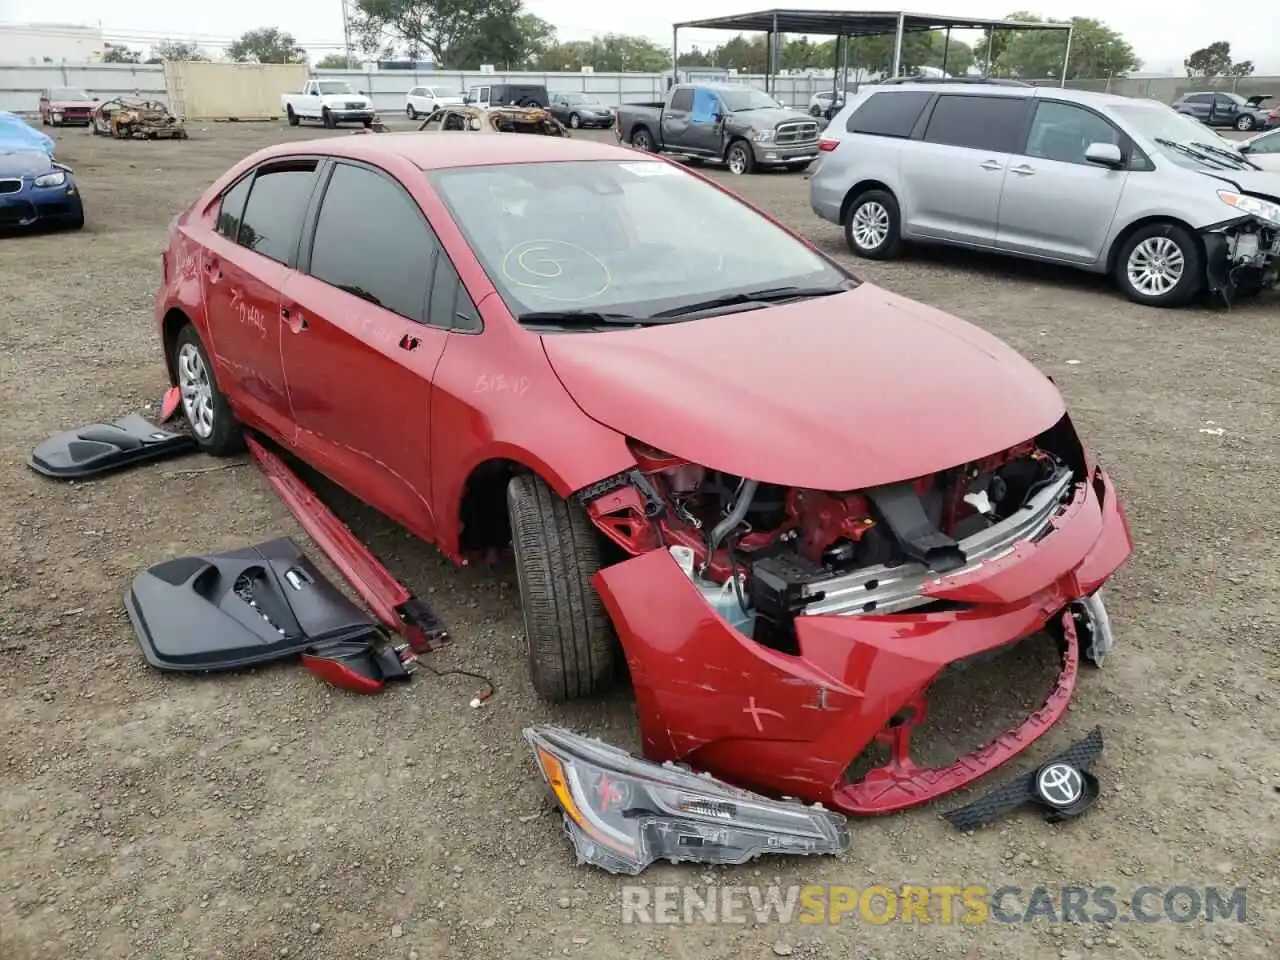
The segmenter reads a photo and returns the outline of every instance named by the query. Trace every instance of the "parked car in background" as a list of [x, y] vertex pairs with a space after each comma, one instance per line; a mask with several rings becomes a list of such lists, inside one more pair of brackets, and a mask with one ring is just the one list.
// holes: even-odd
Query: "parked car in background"
[[417, 120], [445, 107], [463, 106], [463, 96], [460, 90], [445, 86], [418, 86], [409, 90], [406, 96], [405, 114], [410, 120]]
[[0, 230], [36, 227], [53, 227], [79, 230], [84, 224], [83, 203], [71, 168], [54, 160], [52, 156], [35, 146], [19, 150], [0, 139]]
[[372, 126], [375, 114], [371, 99], [366, 95], [353, 89], [349, 82], [342, 80], [308, 80], [301, 92], [281, 95], [281, 102], [290, 125], [297, 126], [302, 119], [320, 121], [328, 128], [334, 128], [345, 122], [359, 122], [367, 128]]
[[810, 182], [812, 208], [821, 218], [843, 225], [850, 249], [859, 256], [880, 260], [897, 255], [904, 241], [950, 244], [1058, 263], [1110, 275], [1132, 301], [1157, 306], [1183, 305], [1205, 289], [1234, 297], [1276, 285], [1280, 250], [1280, 175], [1259, 170], [1242, 154], [1210, 136], [1202, 124], [1154, 101], [1057, 88], [915, 84], [867, 87], [829, 124], [822, 142], [823, 156]]
[[741, 84], [681, 84], [671, 87], [665, 101], [625, 104], [618, 108], [615, 129], [618, 140], [643, 151], [664, 153], [692, 159], [726, 163], [730, 172], [739, 176], [763, 167], [783, 167], [794, 172], [806, 169], [818, 155], [819, 125], [810, 115], [784, 106], [759, 89]]
[[842, 107], [848, 95], [856, 93], [856, 88], [851, 87], [838, 94], [831, 89], [821, 90], [814, 93], [809, 102], [808, 107], [809, 114], [814, 117], [824, 117], [828, 119]]
[[1173, 105], [1175, 110], [1200, 120], [1210, 126], [1221, 127], [1232, 127], [1242, 132], [1280, 126], [1280, 109], [1263, 107], [1263, 103], [1272, 98], [1267, 95], [1255, 95], [1247, 98], [1232, 92], [1211, 91], [1207, 92], [1190, 92], [1178, 98]]
[[1265, 170], [1280, 173], [1280, 129], [1274, 129], [1253, 136], [1245, 140], [1236, 143], [1237, 149], [1249, 159], [1255, 165]]
[[[1058, 388], [1040, 370], [985, 330], [858, 278], [721, 185], [666, 160], [584, 137], [365, 135], [277, 145], [242, 158], [172, 221], [154, 305], [159, 345], [197, 445], [214, 456], [236, 452], [248, 427], [459, 563], [487, 551], [511, 549], [524, 621], [522, 640], [533, 689], [547, 701], [585, 699], [630, 676], [647, 759], [688, 763], [731, 782], [863, 814], [913, 806], [969, 783], [1015, 755], [1064, 716], [1081, 660], [1101, 665], [1113, 643], [1100, 588], [1131, 555], [1131, 535], [1114, 483], [1079, 438]], [[1058, 669], [1052, 692], [1017, 690], [1018, 717], [996, 750], [983, 748], [939, 769], [914, 765], [909, 737], [938, 675], [1024, 640]], [[892, 744], [883, 766], [847, 774], [869, 744]]]
[[613, 125], [613, 113], [611, 108], [589, 94], [569, 92], [571, 93], [551, 93], [550, 98], [549, 110], [560, 122], [573, 129], [584, 128], [607, 128]]
[[94, 108], [99, 100], [79, 88], [55, 87], [40, 91], [39, 110], [42, 125], [52, 126], [75, 125], [89, 125]]
[[499, 82], [487, 84], [472, 84], [464, 97], [464, 104], [485, 108], [492, 106], [548, 107], [550, 99], [546, 86], [542, 84], [514, 83]]

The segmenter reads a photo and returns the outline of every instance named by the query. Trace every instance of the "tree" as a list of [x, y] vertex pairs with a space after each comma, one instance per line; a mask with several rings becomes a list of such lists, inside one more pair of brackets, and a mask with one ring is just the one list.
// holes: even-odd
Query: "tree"
[[158, 43], [152, 47], [152, 55], [146, 62], [150, 64], [156, 64], [168, 61], [207, 61], [209, 58], [199, 46], [193, 43], [166, 40]]
[[130, 64], [138, 64], [141, 60], [141, 53], [125, 46], [112, 44], [104, 44], [104, 50], [101, 60], [105, 63]]
[[514, 26], [523, 12], [521, 0], [357, 0], [351, 23], [353, 31], [359, 38], [362, 48], [369, 51], [402, 48], [413, 58], [428, 52], [440, 68], [468, 60], [468, 50], [478, 45], [482, 29], [510, 31], [519, 28]]
[[1228, 72], [1230, 76], [1237, 77], [1244, 77], [1251, 76], [1254, 72], [1255, 68], [1252, 61], [1246, 60], [1233, 63]]
[[1183, 61], [1188, 77], [1197, 77], [1212, 78], [1228, 73], [1232, 65], [1229, 42], [1217, 41], [1194, 51]]
[[[1068, 80], [1120, 77], [1142, 65], [1132, 47], [1121, 35], [1097, 20], [1089, 18], [1073, 18], [1071, 46], [1066, 75]], [[993, 71], [998, 74], [1032, 80], [1057, 78], [1061, 75], [1063, 56], [1066, 49], [1066, 30], [1022, 30], [1011, 31]], [[1064, 23], [1067, 21], [1043, 21], [1028, 14], [1017, 14], [1017, 18], [1033, 22]]]
[[531, 13], [517, 13], [513, 16], [507, 10], [497, 9], [481, 19], [472, 35], [465, 37], [449, 55], [452, 64], [464, 69], [477, 67], [482, 64], [492, 64], [503, 69], [521, 69], [531, 66], [548, 50], [555, 45], [556, 37], [553, 25]]
[[317, 69], [327, 70], [348, 69], [351, 65], [346, 54], [331, 53], [325, 55], [317, 61], [315, 65]]
[[226, 48], [227, 55], [233, 60], [240, 62], [275, 63], [306, 63], [308, 58], [306, 51], [298, 45], [293, 36], [274, 27], [265, 27], [246, 32]]
[[536, 68], [547, 71], [579, 71], [586, 65], [599, 72], [660, 72], [670, 67], [671, 55], [669, 51], [642, 37], [609, 34], [586, 41], [576, 41], [553, 45], [538, 59]]

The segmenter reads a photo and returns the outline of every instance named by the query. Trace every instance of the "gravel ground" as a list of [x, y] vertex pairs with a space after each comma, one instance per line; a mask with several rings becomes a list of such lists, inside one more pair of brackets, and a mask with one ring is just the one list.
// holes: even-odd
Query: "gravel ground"
[[[1032, 754], [1039, 759], [1101, 723], [1109, 742], [1099, 768], [1105, 794], [1089, 816], [1054, 828], [1025, 813], [970, 836], [951, 831], [932, 808], [853, 824], [853, 850], [841, 859], [766, 860], [738, 869], [652, 867], [642, 884], [1015, 884], [1025, 905], [1034, 886], [1109, 885], [1123, 898], [1140, 885], [1247, 887], [1247, 923], [1067, 924], [895, 923], [622, 925], [619, 880], [575, 865], [519, 733], [530, 722], [554, 720], [636, 747], [630, 696], [556, 710], [536, 702], [526, 685], [512, 569], [451, 570], [428, 548], [351, 503], [342, 512], [399, 574], [438, 605], [457, 641], [431, 662], [491, 674], [499, 692], [483, 710], [468, 709], [476, 681], [427, 675], [376, 698], [345, 695], [286, 665], [206, 679], [164, 676], [145, 667], [120, 605], [133, 572], [172, 555], [230, 548], [301, 531], [255, 470], [190, 457], [83, 484], [44, 483], [22, 465], [30, 446], [57, 430], [146, 408], [165, 387], [151, 309], [167, 222], [215, 176], [255, 147], [325, 132], [249, 124], [195, 127], [188, 143], [109, 143], [76, 130], [59, 132], [60, 154], [76, 168], [88, 202], [83, 233], [0, 240], [0, 411], [0, 958], [369, 958], [605, 956], [874, 958], [1280, 957], [1280, 718], [1277, 412], [1280, 351], [1275, 295], [1233, 309], [1147, 310], [1128, 304], [1095, 277], [984, 257], [926, 250], [894, 264], [856, 263], [865, 278], [978, 323], [1019, 348], [1059, 382], [1093, 451], [1113, 471], [1131, 519], [1138, 551], [1109, 592], [1119, 647], [1105, 670], [1085, 674], [1070, 714]], [[803, 176], [766, 175], [733, 180], [733, 187], [843, 259], [840, 232], [812, 218]], [[1032, 656], [953, 689], [934, 712], [964, 719], [990, 690], [1044, 681]], [[940, 743], [965, 731], [952, 720]]]

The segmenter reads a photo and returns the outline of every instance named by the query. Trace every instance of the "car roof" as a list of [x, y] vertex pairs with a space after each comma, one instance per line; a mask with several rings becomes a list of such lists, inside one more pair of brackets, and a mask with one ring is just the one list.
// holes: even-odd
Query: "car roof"
[[1052, 97], [1057, 100], [1096, 106], [1142, 103], [1142, 99], [1113, 94], [1059, 87], [1016, 86], [989, 82], [979, 82], [956, 84], [943, 81], [901, 84], [867, 85], [859, 92], [887, 94], [924, 91], [942, 93], [954, 96]]
[[630, 149], [593, 140], [514, 133], [504, 133], [497, 136], [473, 136], [413, 131], [408, 132], [372, 134], [294, 142], [271, 150], [270, 157], [324, 154], [377, 163], [379, 157], [398, 156], [422, 170], [430, 170], [483, 165], [536, 162], [621, 160], [663, 162], [654, 158], [647, 158]]

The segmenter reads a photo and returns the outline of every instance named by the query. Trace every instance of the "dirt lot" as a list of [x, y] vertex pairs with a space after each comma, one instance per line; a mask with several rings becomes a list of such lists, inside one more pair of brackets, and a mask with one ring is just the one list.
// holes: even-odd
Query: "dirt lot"
[[[216, 175], [256, 147], [323, 131], [250, 124], [195, 126], [189, 143], [109, 143], [75, 130], [59, 132], [60, 154], [76, 168], [88, 203], [84, 233], [0, 240], [0, 454], [0, 958], [372, 958], [600, 956], [874, 958], [1280, 957], [1280, 707], [1279, 435], [1280, 297], [1233, 309], [1149, 310], [1127, 304], [1095, 277], [956, 253], [922, 252], [895, 264], [855, 264], [862, 277], [972, 320], [1014, 344], [1060, 383], [1095, 454], [1113, 471], [1130, 515], [1138, 551], [1109, 592], [1119, 647], [1105, 671], [1085, 673], [1071, 713], [1017, 770], [1101, 724], [1108, 735], [1100, 805], [1082, 820], [1051, 828], [1027, 812], [971, 836], [956, 834], [930, 809], [853, 825], [853, 850], [840, 860], [765, 860], [736, 870], [652, 867], [643, 884], [1015, 884], [1024, 907], [1034, 886], [1111, 885], [1121, 900], [1140, 885], [1247, 888], [1248, 923], [985, 924], [877, 925], [849, 917], [839, 926], [760, 924], [622, 926], [619, 880], [575, 865], [519, 733], [531, 721], [559, 721], [636, 747], [630, 696], [558, 711], [536, 702], [526, 685], [512, 569], [452, 571], [428, 548], [354, 506], [351, 524], [449, 620], [457, 642], [432, 662], [491, 674], [499, 693], [483, 710], [468, 709], [476, 681], [422, 674], [409, 686], [369, 699], [330, 690], [293, 665], [204, 680], [163, 676], [145, 667], [120, 606], [129, 578], [141, 567], [178, 554], [230, 548], [301, 531], [252, 467], [225, 468], [196, 456], [81, 485], [43, 482], [22, 465], [30, 446], [56, 430], [145, 408], [165, 387], [151, 311], [166, 223]], [[769, 175], [734, 180], [733, 186], [843, 259], [840, 232], [812, 218], [803, 176]], [[1037, 665], [1014, 662], [934, 708], [964, 718], [992, 687], [1014, 686]]]

